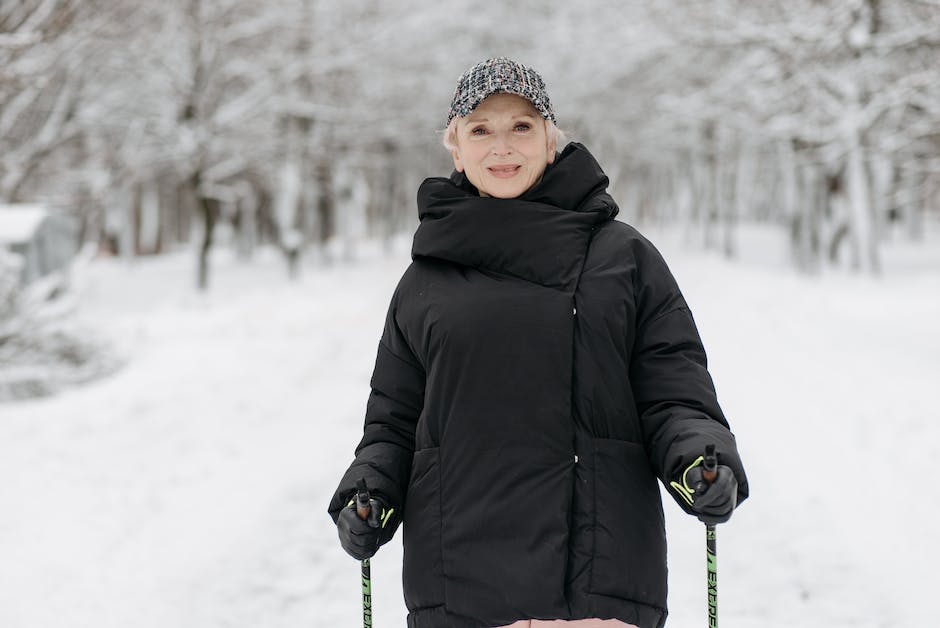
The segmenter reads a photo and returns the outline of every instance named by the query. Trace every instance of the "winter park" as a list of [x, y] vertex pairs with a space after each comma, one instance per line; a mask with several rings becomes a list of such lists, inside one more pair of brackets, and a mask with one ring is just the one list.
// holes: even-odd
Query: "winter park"
[[[918, 628], [937, 624], [938, 507], [931, 494], [940, 447], [940, 414], [934, 405], [940, 370], [940, 8], [938, 0], [648, 1], [454, 3], [302, 0], [3, 0], [0, 4], [0, 628], [348, 628], [365, 623], [359, 546], [371, 552], [372, 625], [429, 628], [564, 625], [685, 627]], [[709, 609], [705, 522], [715, 527], [718, 609]], [[701, 444], [718, 443], [716, 459]]]

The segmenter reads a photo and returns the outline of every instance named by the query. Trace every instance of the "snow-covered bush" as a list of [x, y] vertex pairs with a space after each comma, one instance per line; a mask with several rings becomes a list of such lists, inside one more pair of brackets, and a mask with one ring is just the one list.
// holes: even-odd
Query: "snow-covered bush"
[[83, 383], [113, 372], [121, 363], [107, 344], [81, 325], [76, 316], [76, 301], [70, 280], [72, 269], [51, 274], [25, 285], [19, 281], [23, 262], [19, 255], [0, 248], [0, 401], [49, 395], [68, 385]]

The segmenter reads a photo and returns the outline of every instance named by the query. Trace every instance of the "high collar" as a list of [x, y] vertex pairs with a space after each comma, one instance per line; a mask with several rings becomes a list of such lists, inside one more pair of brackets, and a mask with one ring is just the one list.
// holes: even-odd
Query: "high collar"
[[414, 258], [428, 257], [515, 277], [554, 288], [573, 290], [577, 282], [593, 229], [599, 223], [612, 219], [618, 212], [616, 204], [606, 192], [608, 179], [594, 158], [582, 144], [570, 143], [546, 169], [541, 181], [517, 199], [482, 198], [462, 173], [455, 173], [449, 178], [429, 178], [424, 181], [418, 190], [418, 208], [421, 222], [415, 235], [412, 253]]

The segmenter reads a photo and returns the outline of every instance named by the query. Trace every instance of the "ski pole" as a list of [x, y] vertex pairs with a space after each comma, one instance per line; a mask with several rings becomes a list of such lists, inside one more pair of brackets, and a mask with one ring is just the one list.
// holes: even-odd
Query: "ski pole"
[[[709, 628], [718, 628], [717, 605], [717, 575], [716, 524], [706, 524], [706, 545], [707, 579], [708, 621]], [[710, 485], [714, 482], [717, 476], [717, 463], [716, 448], [714, 444], [706, 445], [702, 475], [704, 480]]]
[[[372, 628], [372, 605], [371, 582], [371, 568], [369, 559], [365, 559], [361, 561], [361, 574], [363, 617], [363, 624], [364, 628]], [[364, 477], [357, 482], [356, 508], [358, 517], [364, 521], [368, 519], [371, 511], [370, 496]]]

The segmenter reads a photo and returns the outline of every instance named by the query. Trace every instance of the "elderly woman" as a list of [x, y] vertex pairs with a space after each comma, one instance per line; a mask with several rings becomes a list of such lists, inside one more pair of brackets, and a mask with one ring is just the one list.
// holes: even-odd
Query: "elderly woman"
[[[329, 507], [344, 549], [357, 559], [370, 558], [403, 522], [404, 590], [410, 628], [480, 628], [547, 625], [660, 627], [666, 619], [666, 542], [658, 478], [668, 486], [683, 509], [709, 523], [724, 522], [748, 493], [746, 476], [706, 367], [706, 356], [688, 307], [660, 254], [635, 228], [614, 219], [619, 209], [606, 190], [608, 179], [585, 146], [571, 142], [558, 154], [554, 112], [540, 75], [511, 59], [482, 61], [460, 77], [449, 113], [445, 139], [456, 169], [449, 178], [428, 178], [417, 191], [420, 223], [414, 238], [413, 261], [394, 292], [378, 351], [362, 439]], [[711, 484], [702, 481], [702, 454], [709, 443], [718, 446], [718, 478]], [[373, 516], [360, 520], [352, 503], [361, 478], [371, 490]]]

